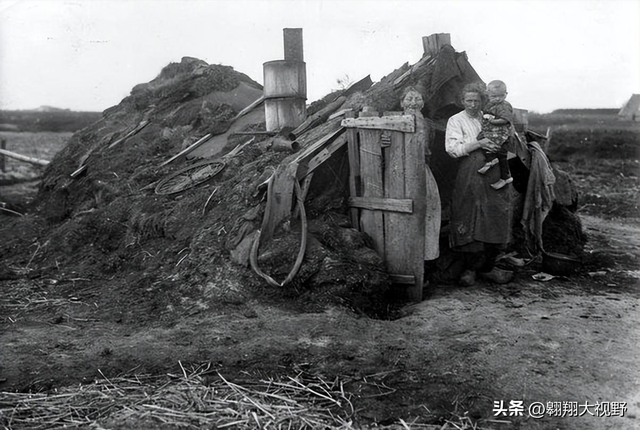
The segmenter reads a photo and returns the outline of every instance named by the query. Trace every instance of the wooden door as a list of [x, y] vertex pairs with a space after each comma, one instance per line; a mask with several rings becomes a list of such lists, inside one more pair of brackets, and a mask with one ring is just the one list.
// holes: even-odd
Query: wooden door
[[425, 142], [418, 141], [416, 134], [416, 120], [425, 121], [412, 115], [387, 115], [380, 117], [374, 112], [363, 112], [359, 118], [344, 119], [342, 125], [351, 129], [347, 133], [350, 163], [350, 205], [352, 209], [352, 221], [356, 227], [371, 237], [376, 251], [385, 261], [392, 281], [396, 284], [402, 286], [403, 294], [413, 301], [421, 301], [424, 278], [425, 230], [426, 195], [425, 188]]

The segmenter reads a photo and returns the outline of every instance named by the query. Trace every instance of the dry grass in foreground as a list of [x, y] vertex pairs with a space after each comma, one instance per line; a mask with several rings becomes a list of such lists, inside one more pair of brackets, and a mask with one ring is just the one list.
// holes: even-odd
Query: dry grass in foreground
[[[357, 412], [352, 402], [354, 394], [344, 389], [345, 382], [339, 380], [325, 381], [320, 377], [300, 373], [294, 377], [258, 380], [240, 385], [229, 381], [217, 372], [212, 372], [201, 366], [189, 373], [180, 363], [182, 375], [168, 374], [164, 376], [133, 375], [108, 378], [99, 371], [103, 378], [86, 385], [70, 386], [46, 393], [0, 392], [0, 425], [4, 429], [46, 430], [59, 428], [72, 429], [126, 429], [133, 428], [158, 429], [320, 429], [353, 429], [368, 428], [355, 423]], [[408, 422], [400, 418], [397, 423], [386, 425], [372, 424], [375, 428], [391, 430], [402, 429], [426, 430], [445, 429], [478, 430], [493, 428], [482, 426], [463, 414], [454, 414], [441, 425], [421, 423], [416, 420]], [[480, 421], [489, 426], [496, 424], [512, 424], [508, 421], [486, 419]], [[391, 394], [396, 390], [380, 385], [380, 397]]]

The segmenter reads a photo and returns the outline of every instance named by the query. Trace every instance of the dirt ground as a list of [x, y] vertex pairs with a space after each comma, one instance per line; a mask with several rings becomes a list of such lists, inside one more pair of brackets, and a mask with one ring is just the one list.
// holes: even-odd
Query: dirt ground
[[[581, 217], [590, 240], [586, 250], [593, 260], [578, 275], [538, 282], [531, 277], [540, 270], [535, 264], [520, 269], [514, 282], [500, 286], [481, 283], [468, 289], [452, 285], [431, 285], [423, 302], [403, 308], [395, 320], [374, 320], [347, 308], [332, 306], [312, 314], [293, 306], [245, 297], [234, 302], [231, 292], [223, 302], [195, 305], [188, 314], [180, 313], [153, 297], [172, 286], [170, 278], [162, 285], [142, 283], [149, 300], [130, 302], [122, 292], [133, 287], [133, 277], [107, 279], [64, 270], [40, 270], [26, 261], [20, 276], [3, 274], [0, 322], [0, 388], [5, 394], [16, 391], [44, 391], [77, 384], [89, 384], [97, 378], [136, 373], [160, 375], [180, 369], [178, 363], [206, 363], [230, 381], [242, 381], [252, 377], [294, 375], [300, 372], [343, 380], [355, 407], [354, 423], [363, 427], [382, 427], [412, 421], [414, 428], [457, 428], [474, 422], [477, 428], [568, 429], [631, 429], [640, 427], [640, 329], [638, 325], [640, 236], [640, 222], [636, 219], [607, 220], [590, 215]], [[627, 402], [624, 417], [564, 417], [494, 416], [494, 402], [523, 400], [526, 408], [533, 402], [589, 402]], [[16, 217], [2, 216], [2, 237], [16, 233]], [[7, 398], [0, 392], [0, 406], [7, 407]]]

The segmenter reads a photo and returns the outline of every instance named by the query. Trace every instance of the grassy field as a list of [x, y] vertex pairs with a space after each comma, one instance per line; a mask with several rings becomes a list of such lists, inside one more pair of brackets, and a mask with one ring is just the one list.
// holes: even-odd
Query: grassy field
[[639, 205], [640, 193], [640, 122], [620, 121], [614, 113], [598, 110], [570, 110], [541, 115], [534, 114], [529, 116], [530, 128], [544, 135], [549, 127], [552, 136], [547, 151], [550, 160], [559, 168], [569, 173], [575, 181], [580, 195], [580, 212], [608, 217], [640, 217]]
[[[29, 132], [0, 132], [0, 139], [5, 141], [7, 150], [18, 154], [45, 160], [52, 160], [55, 154], [64, 147], [72, 133], [68, 132], [41, 132], [37, 133]], [[0, 173], [0, 183], [13, 182], [34, 179], [40, 175], [44, 167], [31, 164], [5, 157], [5, 171]]]

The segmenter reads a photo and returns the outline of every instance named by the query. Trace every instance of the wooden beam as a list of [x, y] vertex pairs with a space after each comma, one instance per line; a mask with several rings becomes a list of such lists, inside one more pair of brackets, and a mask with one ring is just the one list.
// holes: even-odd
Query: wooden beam
[[233, 122], [239, 118], [243, 116], [264, 102], [265, 99], [263, 95], [247, 106], [238, 113], [235, 117], [231, 119], [231, 122]]
[[295, 174], [298, 167], [297, 163], [293, 162], [288, 165], [280, 164], [274, 174], [271, 185], [272, 188], [271, 193], [272, 201], [267, 203], [271, 206], [268, 219], [263, 220], [262, 236], [264, 241], [271, 239], [276, 227], [283, 221], [292, 215]]
[[149, 121], [144, 120], [140, 122], [138, 126], [133, 129], [133, 130], [123, 137], [110, 144], [108, 147], [109, 149], [123, 142], [130, 137], [134, 135], [144, 128], [147, 124], [148, 125]]
[[247, 132], [233, 132], [229, 134], [230, 136], [235, 135], [253, 135], [253, 136], [257, 135], [274, 136], [278, 134], [277, 132], [273, 131], [251, 131]]
[[337, 118], [341, 116], [345, 116], [348, 113], [353, 111], [353, 109], [351, 108], [346, 108], [348, 109], [343, 109], [336, 112], [332, 114], [328, 117], [328, 120], [331, 120]]
[[322, 109], [309, 117], [296, 128], [291, 132], [289, 137], [293, 140], [297, 139], [301, 135], [312, 128], [326, 121], [330, 114], [334, 112], [339, 109], [346, 100], [346, 97], [342, 96], [330, 103]]
[[377, 198], [373, 197], [350, 197], [348, 201], [349, 202], [349, 206], [363, 209], [390, 212], [396, 212], [409, 214], [413, 213], [413, 201], [409, 199]]
[[185, 155], [194, 150], [204, 143], [209, 140], [213, 136], [210, 134], [208, 134], [203, 137], [191, 145], [169, 159], [162, 163], [159, 167], [162, 167], [172, 162], [178, 158]]
[[[358, 134], [357, 129], [348, 129], [346, 135], [348, 142], [349, 177], [349, 189], [351, 198], [360, 196], [360, 172], [359, 151]], [[357, 208], [350, 208], [350, 214], [352, 227], [360, 231], [359, 214]], [[352, 116], [352, 112], [347, 114]]]
[[424, 53], [425, 55], [434, 56], [438, 54], [441, 48], [445, 45], [451, 45], [451, 38], [449, 33], [438, 33], [423, 37], [422, 40]]
[[[412, 237], [413, 217], [405, 213], [385, 213], [385, 251], [384, 260], [387, 268], [391, 273], [414, 274], [413, 262], [411, 256], [412, 249], [407, 238]], [[411, 212], [413, 212], [413, 201], [406, 198], [405, 189], [405, 134], [400, 132], [392, 132], [390, 136], [391, 144], [384, 152], [385, 175], [384, 180], [385, 185], [384, 196], [388, 199], [405, 199], [412, 202]]]
[[348, 128], [373, 129], [380, 129], [405, 132], [411, 133], [415, 131], [415, 119], [413, 115], [403, 115], [399, 116], [368, 117], [352, 118], [346, 118], [342, 120], [341, 125]]
[[32, 157], [25, 156], [14, 152], [3, 149], [0, 149], [0, 154], [14, 159], [32, 164], [40, 165], [45, 166], [49, 164], [49, 161]]
[[367, 76], [360, 80], [352, 84], [346, 89], [341, 93], [337, 96], [344, 96], [346, 97], [358, 92], [364, 92], [373, 85], [370, 75]]
[[425, 64], [431, 60], [434, 57], [430, 55], [424, 55], [420, 60], [411, 67], [404, 73], [401, 76], [394, 80], [393, 85], [395, 87], [397, 87], [403, 83], [408, 77]]
[[295, 159], [291, 161], [300, 164], [308, 163], [308, 161], [316, 155], [320, 151], [329, 143], [335, 138], [344, 132], [346, 130], [343, 128], [339, 128], [333, 132], [326, 135], [321, 138], [300, 152], [295, 158]]
[[299, 180], [313, 172], [313, 171], [328, 159], [338, 150], [346, 144], [347, 140], [344, 134], [337, 138], [312, 158], [309, 161], [306, 166], [300, 165], [297, 173], [297, 177]]
[[415, 276], [411, 275], [395, 274], [389, 274], [390, 281], [395, 284], [415, 285], [416, 283]]
[[[381, 131], [375, 130], [359, 129], [360, 145], [359, 149], [361, 177], [363, 178], [362, 185], [362, 197], [377, 198], [383, 197], [383, 175], [382, 171], [383, 167], [382, 150], [380, 140]], [[363, 231], [371, 237], [375, 251], [382, 257], [385, 255], [384, 246], [384, 218], [382, 212], [362, 209], [361, 214], [360, 221]], [[378, 112], [368, 111], [360, 113], [362, 119], [367, 116], [378, 117]]]
[[[428, 143], [424, 125], [420, 124], [416, 128], [416, 133], [410, 134], [405, 134], [405, 198], [411, 198], [414, 202], [414, 215], [411, 219], [413, 226], [409, 227], [413, 240], [406, 245], [410, 248], [411, 263], [416, 282], [413, 288], [407, 289], [408, 299], [417, 302], [422, 301], [422, 291], [424, 276], [425, 227], [426, 208], [426, 196], [425, 187], [426, 183], [425, 170], [425, 147]], [[416, 112], [416, 122], [424, 122], [421, 113]]]

